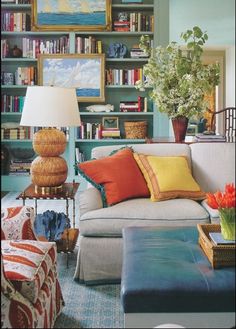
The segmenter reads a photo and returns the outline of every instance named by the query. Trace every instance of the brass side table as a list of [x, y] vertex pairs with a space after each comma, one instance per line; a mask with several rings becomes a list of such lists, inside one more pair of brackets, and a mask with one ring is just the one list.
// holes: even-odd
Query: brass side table
[[[72, 226], [74, 230], [75, 228], [75, 196], [78, 190], [80, 184], [73, 181], [73, 183], [65, 183], [62, 185], [62, 189], [58, 192], [54, 194], [46, 194], [36, 193], [34, 184], [29, 185], [23, 192], [18, 195], [16, 199], [22, 199], [23, 201], [23, 205], [25, 205], [25, 201], [28, 200], [34, 200], [35, 206], [35, 213], [37, 216], [37, 204], [38, 200], [65, 200], [66, 202], [66, 216], [68, 223], [70, 222], [69, 217], [69, 201], [72, 200], [73, 207], [72, 212]], [[68, 239], [65, 250], [63, 252], [67, 253], [67, 268], [68, 266], [68, 255], [71, 251], [69, 249], [69, 231], [67, 228], [67, 235]]]

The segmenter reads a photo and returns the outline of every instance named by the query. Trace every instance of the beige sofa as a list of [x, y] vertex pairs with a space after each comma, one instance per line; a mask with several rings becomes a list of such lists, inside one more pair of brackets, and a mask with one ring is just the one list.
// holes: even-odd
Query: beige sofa
[[[175, 199], [158, 202], [153, 202], [146, 198], [133, 199], [121, 202], [111, 207], [103, 208], [100, 192], [94, 187], [88, 186], [88, 188], [80, 194], [79, 199], [79, 226], [80, 230], [78, 258], [74, 278], [87, 284], [102, 283], [119, 282], [121, 277], [122, 259], [122, 228], [129, 226], [184, 226], [195, 225], [198, 223], [210, 223], [211, 217], [203, 202], [199, 202], [187, 199]], [[132, 145], [134, 151], [146, 154], [167, 156], [168, 155], [186, 155], [191, 165], [193, 176], [201, 187], [204, 192], [213, 192], [224, 189], [225, 184], [235, 181], [235, 143], [195, 143], [190, 145], [172, 143], [166, 144], [136, 144]], [[92, 158], [101, 158], [109, 155], [114, 149], [118, 149], [124, 145], [109, 146], [97, 147], [92, 150]], [[214, 221], [217, 221], [217, 211], [212, 211]]]

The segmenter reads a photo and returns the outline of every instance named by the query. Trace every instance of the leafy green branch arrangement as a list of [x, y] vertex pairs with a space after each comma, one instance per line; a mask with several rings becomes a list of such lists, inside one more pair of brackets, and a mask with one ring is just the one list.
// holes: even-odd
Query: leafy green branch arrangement
[[143, 35], [140, 40], [140, 47], [149, 57], [148, 63], [144, 65], [143, 71], [146, 81], [137, 81], [136, 88], [143, 90], [148, 87], [153, 88], [149, 95], [157, 106], [159, 111], [167, 114], [169, 118], [175, 118], [179, 116], [184, 116], [187, 118], [200, 118], [208, 107], [208, 103], [205, 97], [207, 94], [212, 92], [213, 88], [219, 84], [220, 78], [220, 68], [218, 63], [206, 65], [202, 62], [203, 46], [208, 39], [208, 34], [202, 31], [198, 26], [194, 26], [192, 30], [181, 33], [181, 37], [184, 41], [185, 45], [179, 46], [176, 42], [172, 42], [166, 47], [159, 46], [155, 48], [150, 48], [150, 39], [148, 35]]

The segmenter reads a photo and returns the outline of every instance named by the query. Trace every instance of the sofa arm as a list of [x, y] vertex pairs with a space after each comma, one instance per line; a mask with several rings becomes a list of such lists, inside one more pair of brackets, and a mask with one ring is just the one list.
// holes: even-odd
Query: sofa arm
[[1, 210], [1, 240], [19, 240], [17, 239], [37, 240], [36, 236], [34, 232], [34, 222], [35, 218], [34, 213], [34, 208], [27, 206], [21, 206], [19, 207], [12, 207], [6, 208]]
[[93, 187], [85, 190], [79, 194], [79, 211], [80, 217], [84, 214], [90, 211], [103, 208], [103, 204], [101, 194], [98, 189], [97, 189]]
[[209, 206], [206, 201], [207, 200], [203, 200], [201, 203], [202, 206], [206, 209], [210, 216], [210, 222], [213, 224], [219, 224], [220, 222], [219, 213], [217, 209], [214, 209]]

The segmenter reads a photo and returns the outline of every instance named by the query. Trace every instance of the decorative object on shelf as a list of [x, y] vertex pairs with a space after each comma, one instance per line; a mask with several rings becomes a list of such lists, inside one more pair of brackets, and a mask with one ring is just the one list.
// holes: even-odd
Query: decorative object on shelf
[[[159, 46], [155, 49], [150, 47], [149, 36], [145, 35], [141, 36], [140, 48], [144, 50], [150, 57], [147, 64], [143, 67], [146, 79], [144, 82], [140, 81], [137, 84], [137, 88], [142, 90], [146, 87], [151, 87], [150, 97], [152, 98], [158, 107], [159, 111], [165, 113], [172, 119], [180, 117], [185, 117], [188, 119], [196, 117], [202, 117], [207, 108], [208, 104], [205, 96], [213, 90], [219, 83], [220, 71], [219, 64], [215, 63], [207, 65], [204, 64], [202, 59], [203, 47], [208, 38], [207, 33], [202, 31], [198, 26], [194, 26], [192, 30], [181, 33], [181, 37], [186, 44], [186, 49], [179, 46], [173, 41], [166, 47]], [[180, 141], [177, 135], [175, 141]], [[181, 139], [184, 140], [184, 135]]]
[[103, 129], [107, 130], [114, 129], [119, 129], [119, 118], [117, 117], [103, 117], [102, 122]]
[[65, 151], [66, 145], [66, 138], [65, 133], [53, 127], [57, 127], [80, 126], [81, 123], [75, 89], [67, 88], [39, 86], [27, 88], [26, 96], [23, 110], [20, 125], [36, 127], [46, 127], [36, 132], [33, 138], [33, 147], [35, 151], [39, 156], [31, 163], [31, 177], [32, 181], [35, 186], [35, 192], [44, 193], [51, 193], [60, 190], [67, 177], [68, 168], [65, 159], [59, 155]]
[[56, 54], [50, 55], [39, 55], [38, 62], [39, 84], [46, 86], [55, 86], [60, 87], [75, 88], [78, 101], [83, 102], [101, 102], [105, 101], [104, 84], [105, 60], [105, 54]]
[[10, 57], [17, 58], [21, 58], [22, 56], [22, 50], [15, 45], [14, 45], [13, 49], [10, 49]]
[[95, 0], [97, 1], [89, 0], [57, 0], [58, 6], [53, 5], [55, 1], [49, 0], [32, 0], [32, 29], [42, 31], [107, 31], [111, 30], [111, 0]]
[[103, 105], [97, 104], [99, 105], [91, 105], [86, 107], [86, 110], [90, 112], [109, 112], [114, 111], [114, 105], [109, 104]]
[[123, 58], [127, 56], [128, 50], [126, 46], [122, 43], [111, 43], [109, 46], [108, 52], [107, 53], [109, 58]]
[[213, 193], [208, 193], [206, 194], [207, 198], [207, 203], [210, 207], [214, 209], [218, 209], [220, 218], [221, 232], [222, 235], [225, 240], [235, 240], [235, 225], [236, 217], [235, 219], [236, 197], [236, 191], [235, 186], [232, 182], [232, 184], [226, 184], [225, 186], [225, 190], [226, 191], [222, 192], [217, 191], [216, 193], [212, 194]]
[[147, 137], [147, 121], [125, 121], [124, 124], [125, 134], [125, 138], [130, 139], [143, 139]]
[[5, 85], [14, 85], [14, 74], [10, 72], [2, 72], [1, 75], [2, 84]]

